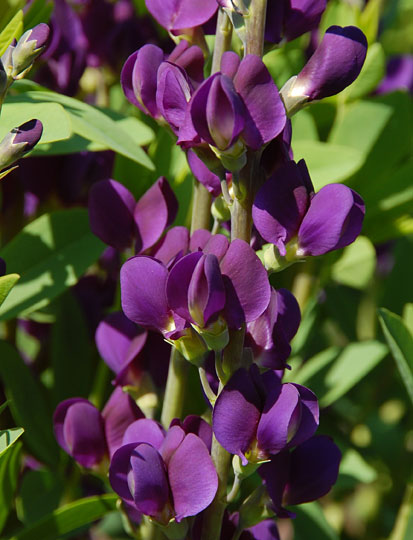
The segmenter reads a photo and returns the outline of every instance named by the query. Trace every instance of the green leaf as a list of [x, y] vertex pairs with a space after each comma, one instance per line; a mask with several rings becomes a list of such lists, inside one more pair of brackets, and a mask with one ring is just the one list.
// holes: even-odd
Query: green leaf
[[33, 0], [33, 1], [28, 8], [24, 16], [24, 29], [25, 31], [32, 28], [41, 22], [48, 23], [52, 12], [54, 7], [53, 2], [48, 2], [48, 0]]
[[8, 448], [12, 446], [24, 432], [24, 429], [20, 428], [11, 428], [9, 429], [0, 431], [0, 458], [6, 452]]
[[364, 161], [364, 156], [358, 149], [346, 146], [311, 140], [296, 140], [293, 147], [294, 153], [294, 159], [297, 161], [302, 158], [306, 161], [314, 186], [317, 191], [326, 184], [343, 181], [352, 175], [360, 168]]
[[7, 401], [3, 403], [0, 407], [0, 414], [4, 411], [9, 404], [9, 401]]
[[[410, 333], [413, 334], [413, 303], [407, 303], [404, 305], [403, 312], [403, 320]], [[1, 408], [0, 411], [1, 413]]]
[[119, 153], [133, 160], [151, 170], [155, 167], [145, 152], [135, 143], [134, 139], [111, 118], [96, 107], [87, 104], [76, 99], [53, 92], [40, 90], [38, 91], [29, 91], [17, 96], [13, 96], [9, 101], [13, 103], [28, 103], [32, 104], [48, 102], [54, 103], [58, 103], [64, 107], [71, 119], [73, 132], [81, 137], [99, 145], [99, 148], [104, 147]]
[[1, 276], [0, 279], [0, 306], [1, 306], [10, 292], [12, 288], [13, 288], [20, 278], [20, 274], [6, 274], [8, 275]]
[[3, 340], [0, 344], [0, 376], [4, 384], [6, 396], [10, 401], [10, 407], [15, 423], [25, 428], [24, 438], [34, 455], [40, 460], [53, 465], [58, 461], [58, 448], [52, 432], [52, 411], [48, 406], [39, 383], [35, 379], [15, 348]]
[[13, 504], [13, 498], [16, 488], [20, 470], [20, 460], [22, 445], [19, 443], [10, 447], [0, 458], [0, 534], [3, 529], [7, 519], [8, 515]]
[[406, 487], [404, 497], [399, 509], [394, 527], [388, 540], [411, 540], [413, 533], [413, 484], [409, 483]]
[[383, 344], [377, 341], [366, 341], [358, 343], [352, 343], [345, 347], [343, 351], [328, 372], [325, 379], [327, 391], [324, 395], [320, 396], [319, 402], [322, 407], [327, 407], [346, 393], [364, 377], [387, 355], [388, 351], [387, 347]]
[[92, 263], [96, 261], [104, 249], [104, 245], [90, 230], [87, 210], [82, 208], [74, 208], [69, 210], [60, 210], [49, 214], [45, 214], [29, 224], [0, 251], [0, 256], [4, 259], [11, 270], [21, 275], [21, 279], [4, 303], [0, 311], [0, 320], [9, 319], [18, 315], [25, 314], [45, 306], [68, 287], [74, 285]]
[[336, 359], [340, 351], [338, 347], [331, 347], [317, 354], [305, 362], [303, 366], [299, 368], [297, 372], [293, 370], [285, 373], [284, 380], [289, 381], [302, 385], [306, 384], [321, 371], [323, 370]]
[[17, 509], [19, 518], [25, 525], [32, 524], [38, 521], [55, 510], [58, 506], [64, 490], [64, 483], [62, 478], [53, 471], [44, 469], [32, 470], [26, 471], [22, 478], [19, 490], [19, 503]]
[[0, 57], [4, 53], [8, 46], [14, 38], [18, 39], [21, 35], [23, 30], [23, 11], [19, 10], [5, 28], [1, 31], [0, 36]]
[[373, 245], [367, 237], [359, 236], [354, 243], [345, 248], [342, 255], [338, 261], [333, 264], [331, 271], [333, 279], [338, 283], [359, 289], [364, 289], [373, 277], [374, 272], [376, 265], [376, 253]]
[[25, 529], [9, 540], [55, 540], [62, 537], [67, 534], [102, 517], [109, 512], [115, 510], [116, 506], [117, 496], [113, 494], [108, 495], [88, 497], [66, 505], [56, 510], [40, 521], [32, 526]]
[[379, 23], [383, 4], [383, 0], [370, 0], [365, 6], [361, 14], [360, 14], [357, 26], [361, 29], [366, 36], [368, 43], [374, 45], [378, 32]]
[[377, 471], [366, 462], [357, 450], [351, 448], [345, 452], [345, 453], [340, 464], [340, 476], [343, 475], [349, 476], [362, 483], [370, 483], [376, 480], [378, 475]]
[[293, 520], [294, 528], [294, 540], [307, 540], [311, 539], [324, 540], [339, 540], [339, 536], [327, 521], [320, 505], [316, 502], [309, 503], [294, 507], [294, 511], [296, 514], [296, 519]]
[[12, 129], [34, 118], [40, 120], [43, 125], [43, 131], [41, 139], [38, 144], [44, 144], [69, 138], [72, 134], [71, 121], [69, 116], [61, 105], [56, 103], [11, 103], [7, 101], [3, 104], [0, 128], [0, 140]]
[[384, 308], [379, 308], [379, 318], [385, 337], [393, 356], [408, 394], [413, 404], [413, 338], [403, 320], [397, 315]]
[[302, 109], [295, 114], [291, 119], [292, 127], [292, 146], [295, 147], [295, 141], [306, 140], [313, 140], [318, 141], [319, 139], [316, 123], [311, 113], [307, 109]]
[[361, 71], [355, 81], [340, 94], [340, 99], [347, 101], [354, 101], [371, 93], [382, 79], [385, 74], [385, 67], [386, 63], [385, 54], [380, 43], [373, 43], [368, 49], [365, 61]]

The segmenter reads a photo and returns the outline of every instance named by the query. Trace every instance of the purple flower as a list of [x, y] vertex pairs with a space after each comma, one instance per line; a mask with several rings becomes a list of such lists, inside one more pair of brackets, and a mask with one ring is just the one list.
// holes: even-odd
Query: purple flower
[[106, 243], [122, 251], [130, 247], [135, 240], [135, 250], [139, 253], [146, 251], [158, 241], [165, 228], [169, 226], [175, 218], [177, 211], [177, 200], [165, 177], [160, 177], [157, 181], [137, 202], [128, 189], [115, 180], [101, 180], [93, 185], [89, 194], [89, 217], [92, 232]]
[[53, 419], [56, 439], [60, 446], [79, 463], [84, 467], [91, 468], [99, 464], [107, 453], [107, 447], [105, 438], [103, 418], [99, 411], [88, 400], [80, 398], [71, 398], [60, 403], [56, 409]]
[[[169, 111], [176, 108], [180, 111], [186, 104], [195, 87], [203, 80], [203, 72], [204, 58], [201, 49], [196, 46], [190, 46], [186, 40], [181, 42], [167, 58], [159, 47], [151, 44], [147, 44], [132, 54], [125, 63], [121, 75], [121, 82], [124, 93], [128, 100], [143, 112], [155, 118], [160, 118], [165, 111], [169, 114], [164, 117], [168, 120], [168, 115], [174, 113]], [[165, 92], [165, 87], [168, 83], [173, 85], [172, 96]]]
[[239, 138], [252, 149], [256, 150], [277, 136], [285, 126], [286, 119], [284, 107], [276, 87], [266, 67], [260, 58], [254, 55], [248, 55], [241, 61], [235, 53], [229, 52], [223, 54], [220, 72], [214, 74], [204, 81], [194, 94], [190, 102], [190, 119], [184, 124], [180, 133], [178, 142], [183, 145], [192, 144], [190, 138], [185, 138], [186, 133], [191, 131], [187, 124], [191, 121], [196, 133], [206, 142], [222, 151], [228, 150]]
[[299, 306], [294, 296], [287, 290], [282, 288], [277, 290], [272, 289], [271, 294], [271, 299], [268, 306], [262, 315], [254, 321], [247, 324], [246, 345], [252, 348], [255, 360], [261, 367], [277, 370], [286, 368], [286, 360], [290, 356], [291, 350], [290, 342], [298, 330], [301, 318]]
[[336, 26], [331, 26], [327, 30], [321, 42], [310, 59], [298, 75], [289, 90], [288, 95], [295, 97], [306, 96], [308, 101], [318, 100], [338, 93], [351, 84], [358, 76], [364, 63], [367, 51], [367, 39], [361, 30], [353, 26], [342, 27]]
[[12, 129], [3, 139], [0, 143], [0, 170], [4, 169], [12, 164], [34, 148], [41, 138], [43, 130], [43, 126], [40, 120], [32, 119], [16, 128]]
[[248, 371], [242, 368], [235, 372], [220, 394], [215, 404], [213, 415], [213, 431], [218, 441], [228, 452], [238, 455], [245, 466], [248, 462], [257, 463], [286, 449], [300, 444], [312, 436], [317, 428], [319, 411], [316, 397], [308, 388], [291, 383], [281, 384], [276, 373], [271, 371], [261, 374], [254, 363]]
[[292, 452], [286, 451], [282, 452], [272, 457], [269, 463], [263, 464], [259, 469], [259, 473], [265, 482], [267, 490], [273, 502], [273, 509], [281, 517], [293, 517], [292, 513], [286, 510], [283, 506], [300, 504], [316, 500], [328, 493], [336, 481], [342, 453], [329, 437], [321, 435], [313, 437], [299, 445]]
[[183, 30], [202, 25], [210, 19], [216, 11], [218, 6], [216, 0], [145, 0], [148, 10], [161, 26], [162, 26], [170, 32], [176, 34], [182, 33]]
[[47, 24], [41, 23], [31, 29], [26, 31], [21, 37], [12, 51], [11, 56], [11, 61], [13, 68], [11, 74], [13, 78], [22, 78], [27, 69], [31, 67], [35, 59], [42, 53], [46, 46], [49, 36], [50, 30]]
[[376, 94], [384, 94], [398, 90], [406, 90], [412, 94], [413, 94], [413, 55], [404, 55], [402, 56], [396, 56], [389, 59], [386, 70], [386, 74], [376, 90]]
[[314, 195], [312, 184], [303, 159], [297, 164], [291, 161], [279, 168], [276, 172], [259, 190], [253, 206], [253, 218], [255, 226], [263, 238], [277, 247], [280, 254], [289, 261], [299, 258], [324, 254], [330, 251], [341, 248], [353, 242], [360, 233], [365, 211], [363, 200], [356, 192], [341, 184], [329, 184]]
[[279, 43], [282, 39], [290, 41], [309, 31], [318, 27], [322, 15], [326, 6], [326, 0], [281, 0], [279, 1], [269, 1], [267, 5], [267, 9], [265, 33], [265, 40], [274, 43]]
[[115, 383], [120, 385], [135, 384], [141, 380], [142, 370], [134, 361], [142, 350], [145, 344], [147, 337], [147, 332], [138, 327], [121, 312], [113, 312], [108, 315], [99, 325], [96, 331], [95, 338], [97, 348], [101, 356], [105, 362], [116, 375]]
[[184, 430], [177, 425], [171, 427], [165, 435], [162, 428], [155, 422], [150, 420], [143, 420], [137, 422], [125, 435], [129, 440], [135, 439], [117, 450], [112, 458], [109, 473], [109, 478], [113, 489], [127, 505], [165, 525], [174, 517], [178, 523], [184, 518], [198, 514], [212, 502], [218, 486], [217, 474], [205, 443], [193, 433], [186, 434]]
[[221, 193], [221, 183], [220, 178], [209, 169], [193, 150], [189, 150], [187, 153], [188, 164], [194, 176], [214, 197], [218, 197]]

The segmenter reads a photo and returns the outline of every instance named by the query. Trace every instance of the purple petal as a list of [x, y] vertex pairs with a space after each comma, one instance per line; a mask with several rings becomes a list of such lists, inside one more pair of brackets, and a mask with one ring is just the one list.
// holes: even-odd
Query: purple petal
[[361, 230], [365, 210], [363, 201], [357, 193], [342, 184], [329, 184], [321, 189], [312, 199], [308, 210], [303, 220], [298, 233], [299, 248], [303, 255], [320, 255], [349, 244], [355, 240]]
[[201, 439], [210, 451], [212, 442], [212, 426], [199, 416], [195, 415], [189, 415], [183, 420], [182, 426], [186, 434], [193, 433], [201, 438]]
[[129, 56], [124, 65], [121, 72], [121, 83], [123, 91], [128, 101], [140, 109], [142, 112], [147, 113], [146, 109], [144, 107], [138, 100], [135, 94], [132, 83], [132, 77], [133, 71], [138, 55], [139, 51], [136, 51]]
[[230, 244], [227, 238], [222, 234], [216, 234], [211, 236], [206, 243], [203, 248], [203, 252], [207, 254], [213, 254], [221, 261], [224, 256], [228, 250]]
[[284, 31], [284, 36], [287, 41], [290, 41], [309, 31], [317, 28], [320, 22], [323, 13], [326, 7], [326, 0], [290, 0], [290, 5], [285, 14]]
[[184, 69], [187, 75], [196, 88], [204, 79], [204, 56], [202, 50], [197, 46], [190, 46], [188, 42], [184, 40], [181, 40], [168, 57], [168, 61], [177, 65]]
[[193, 252], [204, 249], [204, 247], [212, 236], [210, 231], [203, 229], [197, 229], [191, 236], [190, 241], [189, 250]]
[[[138, 52], [132, 71], [131, 83], [133, 91], [137, 101], [143, 106], [139, 107], [146, 113], [156, 118], [160, 115], [156, 103], [157, 75], [158, 69], [164, 58], [164, 52], [158, 47], [151, 44], [146, 44]], [[128, 71], [125, 73], [125, 80], [124, 91], [127, 98], [130, 93], [129, 88], [129, 82], [126, 77], [129, 73], [130, 68], [128, 65]], [[128, 94], [126, 93], [125, 86], [128, 88]], [[123, 82], [122, 74], [123, 76], [123, 71], [120, 78]]]
[[158, 22], [158, 23], [169, 31], [176, 30], [181, 30], [202, 25], [212, 17], [217, 9], [217, 5], [216, 0], [146, 0], [147, 9]]
[[48, 25], [44, 23], [40, 23], [30, 30], [30, 34], [28, 36], [27, 41], [32, 41], [32, 40], [36, 41], [36, 48], [40, 48], [44, 46], [49, 38], [50, 30]]
[[283, 384], [280, 389], [268, 396], [258, 426], [257, 435], [258, 447], [268, 455], [277, 453], [284, 449], [289, 441], [295, 433], [299, 424], [301, 416], [300, 394], [293, 384]]
[[276, 513], [279, 517], [292, 517], [290, 513], [282, 507], [285, 487], [289, 479], [290, 469], [291, 469], [290, 464], [291, 459], [290, 452], [286, 451], [282, 451], [271, 458], [271, 461], [262, 465], [258, 470], [259, 474], [263, 479], [268, 493], [272, 500], [274, 509]]
[[172, 223], [176, 216], [178, 208], [178, 202], [168, 182], [164, 177], [160, 177], [155, 183], [140, 199], [137, 203], [134, 212], [134, 218], [140, 234], [141, 242], [136, 251], [142, 252], [154, 245], [163, 233], [164, 229]]
[[188, 302], [188, 291], [193, 273], [198, 262], [203, 256], [202, 252], [195, 252], [185, 256], [178, 261], [171, 270], [166, 285], [166, 291], [168, 302], [172, 310], [188, 322], [192, 322], [192, 317], [189, 311]]
[[126, 445], [121, 446], [112, 456], [109, 471], [109, 480], [113, 490], [125, 501], [133, 504], [133, 498], [128, 483], [128, 475], [131, 470], [131, 465], [130, 460], [132, 454], [138, 445], [135, 443], [131, 443]]
[[286, 116], [285, 109], [277, 88], [266, 66], [258, 56], [252, 55], [247, 55], [241, 62], [237, 72], [234, 78], [234, 85], [237, 92], [241, 97], [248, 112], [243, 133], [243, 137], [247, 145], [256, 150], [277, 136], [284, 129], [286, 122]]
[[253, 218], [254, 224], [262, 237], [268, 242], [275, 244], [283, 256], [286, 252], [285, 244], [296, 235], [301, 222], [309, 204], [309, 190], [305, 182], [298, 165], [291, 161], [279, 168], [276, 172], [259, 190], [253, 205]]
[[356, 79], [360, 72], [365, 60], [367, 49], [367, 41], [362, 31], [354, 26], [341, 27], [332, 25], [326, 32], [322, 41], [310, 59], [299, 74], [294, 84], [293, 91], [298, 95], [308, 96], [310, 100], [318, 100], [339, 93]]
[[96, 345], [100, 355], [111, 370], [117, 374], [139, 354], [143, 347], [146, 341], [147, 333], [139, 328], [121, 312], [113, 312], [106, 317], [99, 325], [96, 331], [95, 337]]
[[[60, 404], [55, 413], [55, 426], [60, 426], [56, 429], [56, 437], [59, 443], [64, 442], [61, 446], [77, 461], [83, 466], [88, 468], [92, 467], [100, 462], [104, 456], [107, 450], [103, 426], [103, 420], [99, 411], [87, 400], [73, 399]], [[63, 411], [65, 411], [63, 423], [61, 421]]]
[[107, 244], [121, 250], [129, 248], [132, 243], [135, 230], [133, 215], [135, 204], [135, 199], [128, 189], [118, 182], [111, 180], [101, 180], [93, 185], [89, 193], [89, 201], [88, 201], [90, 225], [92, 232]]
[[288, 484], [284, 494], [285, 504], [290, 505], [300, 504], [318, 499], [326, 494], [331, 488], [336, 481], [338, 474], [339, 466], [341, 458], [341, 452], [331, 439], [323, 435], [313, 437], [299, 446], [291, 453], [290, 476]]
[[163, 263], [167, 266], [179, 255], [183, 256], [188, 252], [189, 246], [189, 232], [187, 228], [182, 226], [178, 226], [170, 229], [160, 241], [154, 247], [151, 255]]
[[404, 55], [402, 56], [396, 56], [389, 59], [387, 64], [386, 75], [379, 85], [375, 92], [378, 94], [384, 94], [398, 90], [407, 91], [413, 94], [413, 55]]
[[228, 452], [240, 456], [244, 464], [248, 463], [244, 455], [251, 445], [255, 437], [258, 424], [261, 415], [262, 399], [249, 373], [244, 369], [238, 369], [230, 379], [221, 392], [215, 404], [213, 415], [213, 431], [218, 441]]
[[220, 311], [225, 307], [225, 290], [217, 256], [210, 254], [208, 255], [203, 255], [194, 269], [188, 289], [188, 307], [192, 318], [199, 326], [204, 327], [209, 325], [212, 320], [216, 319]]
[[13, 129], [12, 132], [15, 133], [12, 144], [25, 144], [24, 153], [30, 152], [39, 141], [42, 135], [43, 131], [43, 125], [41, 121], [36, 119], [33, 119], [26, 122], [18, 127]]
[[[225, 308], [225, 318], [229, 326], [234, 328], [238, 328], [245, 322], [249, 322], [258, 318], [265, 310], [270, 300], [271, 290], [268, 279], [267, 273], [261, 262], [251, 247], [244, 240], [236, 239], [230, 245], [221, 263], [221, 273], [228, 278], [225, 282], [227, 293], [227, 300]], [[255, 277], [251, 281], [251, 276]]]
[[221, 185], [219, 177], [215, 174], [209, 170], [209, 169], [197, 155], [190, 149], [187, 154], [187, 158], [189, 166], [193, 174], [197, 180], [203, 184], [210, 193], [215, 197], [219, 196], [221, 193]]
[[273, 519], [268, 519], [261, 522], [254, 526], [245, 530], [252, 534], [254, 540], [280, 540], [279, 532], [276, 524]]
[[289, 442], [289, 447], [298, 446], [308, 439], [313, 436], [319, 425], [319, 408], [317, 399], [314, 393], [304, 386], [293, 384], [298, 391], [301, 405], [301, 412], [300, 423], [297, 431], [293, 438]]
[[102, 416], [104, 420], [104, 426], [106, 439], [109, 449], [111, 455], [122, 445], [122, 441], [125, 431], [130, 424], [139, 419], [144, 417], [143, 413], [129, 395], [123, 391], [121, 387], [116, 387], [106, 404], [102, 412]]
[[184, 430], [180, 426], [174, 425], [176, 426], [171, 426], [166, 434], [165, 438], [159, 451], [163, 458], [164, 461], [168, 467], [168, 465], [172, 456], [184, 439], [186, 434]]
[[122, 309], [128, 318], [141, 326], [158, 330], [162, 332], [168, 328], [170, 323], [170, 316], [166, 293], [166, 285], [168, 276], [168, 272], [165, 266], [160, 262], [150, 257], [144, 256], [138, 256], [130, 259], [123, 265], [120, 272], [121, 294]]
[[221, 73], [227, 76], [232, 79], [234, 79], [242, 59], [233, 51], [227, 51], [223, 53], [221, 61], [221, 70], [220, 68]]
[[158, 450], [160, 449], [164, 441], [165, 435], [166, 433], [162, 426], [157, 422], [151, 419], [142, 418], [135, 421], [127, 427], [124, 433], [122, 444], [123, 445], [131, 443], [146, 443], [151, 445]]
[[178, 66], [167, 62], [163, 62], [158, 69], [158, 74], [156, 96], [156, 100], [157, 106], [161, 114], [169, 124], [175, 134], [178, 135], [180, 128], [184, 122], [186, 111], [193, 89], [184, 70]]
[[187, 516], [196, 515], [207, 507], [213, 500], [218, 487], [218, 477], [213, 463], [207, 448], [202, 440], [192, 433], [187, 435], [183, 441], [170, 459], [168, 467], [168, 476], [174, 502], [177, 523]]

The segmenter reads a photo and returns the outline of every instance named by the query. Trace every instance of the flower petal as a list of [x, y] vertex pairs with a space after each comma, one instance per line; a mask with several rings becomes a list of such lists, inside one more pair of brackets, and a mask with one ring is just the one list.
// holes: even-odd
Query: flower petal
[[142, 418], [135, 421], [127, 427], [124, 433], [122, 444], [123, 445], [131, 443], [148, 443], [158, 450], [160, 449], [164, 441], [166, 432], [159, 423], [151, 419], [146, 418]]

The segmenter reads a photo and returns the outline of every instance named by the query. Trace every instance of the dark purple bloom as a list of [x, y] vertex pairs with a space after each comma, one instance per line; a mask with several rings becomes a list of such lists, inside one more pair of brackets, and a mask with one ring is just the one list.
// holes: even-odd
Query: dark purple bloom
[[136, 440], [119, 448], [112, 458], [109, 474], [109, 479], [114, 490], [127, 504], [165, 525], [173, 518], [178, 522], [186, 517], [196, 515], [208, 506], [214, 498], [218, 484], [217, 474], [207, 448], [202, 440], [193, 433], [186, 434], [184, 430], [177, 425], [171, 427], [164, 436], [162, 429], [155, 421], [139, 421], [129, 429], [127, 438]]
[[102, 412], [102, 416], [104, 421], [104, 428], [107, 445], [111, 457], [122, 444], [124, 435], [128, 427], [136, 421], [144, 417], [143, 413], [132, 398], [118, 386], [113, 391]]
[[242, 368], [235, 372], [220, 394], [215, 404], [213, 416], [213, 431], [220, 444], [228, 451], [239, 456], [244, 466], [249, 462], [257, 463], [288, 448], [296, 446], [311, 437], [317, 428], [319, 411], [316, 397], [310, 390], [302, 386], [289, 383], [281, 384], [275, 372], [269, 371], [260, 375], [257, 365], [252, 365], [248, 372]]
[[267, 308], [259, 318], [252, 322], [247, 324], [246, 345], [252, 348], [256, 362], [263, 367], [275, 370], [283, 369], [287, 366], [285, 363], [291, 352], [290, 342], [298, 330], [301, 318], [299, 306], [294, 296], [287, 290], [282, 288], [277, 290], [272, 289], [270, 302]]
[[1, 170], [9, 166], [29, 152], [39, 141], [42, 135], [43, 130], [43, 126], [40, 120], [32, 119], [16, 128], [12, 129], [3, 139], [0, 143], [0, 170]]
[[293, 97], [307, 96], [308, 101], [318, 100], [338, 93], [351, 84], [358, 76], [364, 63], [367, 51], [367, 39], [361, 30], [353, 26], [342, 27], [336, 26], [331, 26], [327, 30], [319, 46], [299, 74], [289, 91], [289, 95]]
[[[248, 146], [256, 150], [277, 136], [284, 128], [286, 120], [285, 111], [277, 89], [266, 67], [260, 58], [254, 55], [247, 55], [241, 62], [235, 53], [228, 52], [223, 55], [221, 66], [221, 72], [213, 74], [197, 89], [190, 102], [190, 111], [191, 121], [196, 132], [203, 140], [222, 151], [227, 150], [240, 138]], [[184, 137], [188, 127], [185, 123], [179, 137], [179, 143], [184, 144], [192, 142]]]
[[89, 196], [89, 216], [92, 232], [106, 243], [120, 250], [130, 247], [135, 239], [135, 248], [138, 253], [146, 251], [158, 241], [165, 228], [169, 226], [175, 218], [177, 211], [177, 200], [166, 179], [162, 176], [137, 202], [128, 189], [115, 180], [101, 180], [92, 186]]
[[276, 172], [259, 190], [253, 206], [253, 217], [255, 226], [263, 238], [276, 246], [282, 256], [287, 256], [287, 260], [313, 255], [320, 255], [345, 246], [353, 242], [361, 230], [365, 210], [363, 201], [357, 193], [342, 184], [329, 184], [313, 195], [313, 187], [305, 164], [302, 159], [298, 164], [291, 161], [279, 168]]
[[406, 90], [412, 94], [413, 94], [413, 55], [404, 55], [402, 56], [396, 56], [389, 59], [386, 70], [386, 74], [376, 90], [376, 94], [384, 94], [399, 90]]
[[300, 504], [316, 500], [328, 493], [336, 481], [342, 453], [329, 437], [320, 435], [313, 437], [299, 445], [292, 452], [286, 451], [282, 452], [272, 457], [269, 463], [265, 463], [259, 468], [259, 472], [264, 480], [269, 494], [273, 502], [275, 512], [281, 517], [292, 517], [292, 513], [282, 507], [284, 506]]
[[20, 78], [27, 69], [31, 67], [35, 59], [43, 52], [49, 37], [50, 30], [47, 24], [41, 23], [31, 29], [26, 31], [21, 37], [12, 51], [11, 60], [13, 66], [12, 75], [15, 78]]
[[180, 31], [202, 25], [210, 19], [216, 11], [218, 6], [216, 0], [146, 0], [146, 5], [149, 11], [158, 22], [162, 26], [170, 32], [177, 34], [182, 33]]
[[134, 361], [142, 350], [145, 344], [147, 337], [147, 332], [138, 327], [121, 312], [113, 312], [106, 317], [99, 325], [96, 331], [95, 337], [96, 345], [100, 355], [108, 366], [115, 372], [116, 376], [115, 383], [122, 385], [133, 384], [139, 381], [142, 375], [141, 370]]
[[189, 166], [195, 178], [204, 185], [204, 186], [214, 197], [218, 197], [221, 193], [221, 185], [220, 178], [209, 169], [205, 164], [197, 155], [193, 150], [189, 150], [187, 154], [187, 158]]
[[282, 39], [290, 41], [309, 31], [318, 27], [322, 15], [326, 6], [326, 0], [285, 0], [275, 1], [273, 0], [268, 2], [267, 7], [265, 34], [265, 40], [274, 43], [279, 43]]
[[170, 426], [178, 425], [184, 430], [186, 434], [193, 433], [202, 439], [205, 444], [210, 452], [211, 451], [212, 437], [212, 428], [210, 424], [209, 424], [199, 416], [195, 415], [189, 415], [182, 421], [178, 419], [173, 419]]
[[107, 453], [107, 448], [104, 431], [104, 423], [101, 413], [88, 400], [81, 398], [71, 398], [60, 403], [56, 409], [53, 419], [56, 438], [60, 446], [79, 463], [84, 467], [91, 468], [99, 464]]

